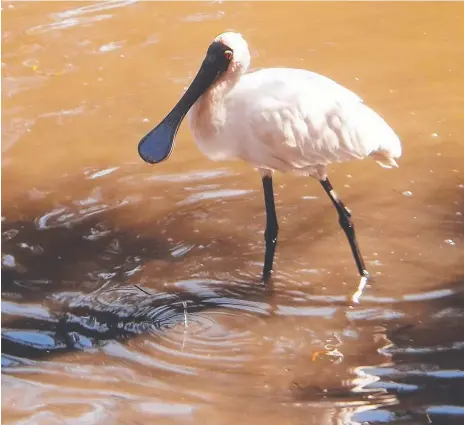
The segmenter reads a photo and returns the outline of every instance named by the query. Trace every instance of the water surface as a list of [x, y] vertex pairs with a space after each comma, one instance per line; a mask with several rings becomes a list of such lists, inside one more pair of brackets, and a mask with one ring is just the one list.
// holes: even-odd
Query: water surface
[[[462, 3], [170, 2], [115, 1], [111, 2], [2, 2], [2, 413], [4, 424], [295, 424], [458, 424], [464, 421], [463, 281], [464, 146], [462, 141], [464, 108]], [[361, 248], [375, 282], [367, 289], [361, 304], [351, 309], [347, 302], [358, 281], [352, 257], [332, 206], [316, 180], [277, 174], [275, 183], [280, 229], [274, 285], [266, 288], [258, 281], [263, 259], [264, 209], [259, 176], [252, 168], [237, 162], [210, 162], [199, 153], [186, 126], [181, 127], [171, 160], [152, 167], [137, 157], [137, 141], [169, 111], [195, 74], [212, 37], [228, 29], [240, 31], [249, 42], [254, 67], [279, 66], [306, 68], [329, 76], [354, 91], [387, 119], [403, 140], [404, 154], [398, 170], [382, 170], [372, 160], [331, 166], [331, 182], [353, 212]]]

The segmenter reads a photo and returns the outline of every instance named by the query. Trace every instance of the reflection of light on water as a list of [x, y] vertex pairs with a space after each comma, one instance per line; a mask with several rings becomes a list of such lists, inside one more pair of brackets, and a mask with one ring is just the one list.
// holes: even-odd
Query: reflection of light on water
[[73, 16], [77, 16], [90, 13], [102, 11], [125, 6], [133, 4], [137, 2], [137, 0], [109, 0], [86, 6], [76, 8], [65, 11], [52, 14], [55, 19], [59, 19], [68, 18]]
[[136, 3], [136, 0], [110, 0], [86, 6], [68, 10], [62, 12], [54, 13], [50, 15], [55, 22], [48, 24], [39, 25], [31, 28], [26, 31], [27, 34], [40, 34], [55, 30], [59, 30], [100, 21], [113, 17], [109, 14], [101, 14], [85, 17], [81, 17], [84, 15], [129, 5]]
[[86, 178], [89, 179], [94, 179], [105, 176], [112, 173], [120, 168], [119, 166], [115, 166], [117, 167], [112, 167], [96, 171], [95, 171], [90, 174], [86, 172]]
[[[36, 76], [21, 76], [15, 77], [9, 76], [2, 78], [2, 84], [3, 96], [10, 97], [15, 95], [20, 92], [29, 90], [37, 88], [43, 85], [47, 79], [47, 77], [42, 75]], [[16, 118], [16, 120], [24, 121], [24, 118]], [[11, 118], [9, 121], [11, 122]], [[3, 147], [3, 140], [2, 145]]]
[[191, 244], [186, 245], [182, 244], [176, 244], [170, 251], [172, 256], [175, 257], [182, 257], [195, 247], [195, 245]]
[[403, 299], [407, 301], [422, 301], [441, 298], [453, 295], [454, 293], [455, 292], [450, 289], [439, 289], [441, 290], [430, 291], [422, 293], [414, 294], [409, 294], [403, 295]]
[[[335, 424], [344, 425], [359, 425], [365, 423], [369, 420], [382, 420], [386, 414], [391, 416], [390, 412], [383, 411], [379, 408], [399, 403], [395, 394], [389, 394], [388, 389], [382, 383], [382, 386], [378, 385], [380, 381], [381, 377], [373, 373], [378, 368], [372, 367], [359, 366], [351, 370], [357, 376], [349, 383], [356, 385], [351, 390], [352, 393], [363, 395], [363, 400], [336, 403], [337, 406], [344, 407], [337, 416]], [[385, 344], [378, 349], [379, 353], [386, 357], [391, 358], [391, 353], [387, 350], [394, 345], [383, 332], [374, 334], [374, 338], [375, 342], [382, 342]], [[380, 367], [391, 365], [388, 361], [377, 366]], [[369, 414], [368, 418], [364, 415]]]
[[230, 176], [236, 174], [232, 171], [227, 169], [217, 169], [215, 170], [210, 170], [191, 172], [187, 173], [165, 174], [150, 174], [147, 180], [153, 180], [167, 182], [182, 182], [195, 181], [220, 177], [225, 176]]
[[185, 365], [178, 365], [174, 363], [164, 361], [154, 356], [150, 353], [146, 354], [142, 353], [139, 349], [135, 354], [134, 351], [123, 345], [114, 341], [112, 341], [104, 346], [103, 351], [108, 355], [131, 362], [135, 361], [143, 366], [153, 368], [157, 370], [163, 370], [185, 375], [196, 375], [197, 371], [193, 368]]
[[65, 117], [70, 117], [79, 115], [85, 112], [86, 107], [82, 104], [74, 108], [68, 109], [61, 109], [57, 111], [50, 112], [41, 114], [40, 117], [43, 118], [51, 118], [56, 117], [58, 118], [57, 122], [61, 124], [63, 123], [62, 118]]
[[[23, 345], [28, 346], [34, 348], [44, 349], [45, 348], [57, 348], [58, 344], [55, 338], [54, 332], [25, 330], [5, 329], [2, 332], [2, 336], [5, 340], [15, 342], [19, 342]], [[60, 346], [64, 348], [64, 342]]]
[[46, 308], [40, 304], [35, 304], [29, 303], [26, 305], [16, 302], [6, 300], [2, 300], [1, 306], [2, 312], [2, 321], [7, 322], [4, 316], [10, 315], [11, 316], [21, 316], [41, 320], [54, 321], [56, 320], [47, 308]]
[[57, 208], [35, 219], [35, 223], [38, 229], [42, 230], [64, 226], [69, 227], [82, 221], [91, 216], [119, 208], [130, 204], [135, 199], [129, 198], [118, 201], [111, 205], [105, 203], [92, 205], [85, 208], [80, 208], [76, 210], [74, 207], [65, 207]]
[[3, 154], [10, 148], [18, 142], [22, 137], [31, 132], [33, 127], [35, 123], [35, 119], [10, 118], [7, 123], [2, 126], [2, 138], [1, 147]]
[[124, 45], [124, 41], [120, 41], [116, 42], [111, 42], [104, 45], [100, 46], [99, 51], [103, 53], [113, 51], [119, 49]]
[[[374, 423], [380, 422], [381, 423], [388, 422], [392, 419], [394, 419], [394, 414], [379, 408], [387, 405], [396, 403], [382, 403], [380, 404], [372, 404], [353, 407], [349, 407], [342, 409], [336, 418], [336, 422], [333, 424], [342, 425], [363, 425], [371, 422]], [[356, 414], [360, 417], [358, 419], [354, 418]]]
[[205, 191], [191, 195], [186, 199], [177, 205], [185, 205], [197, 202], [198, 201], [209, 199], [217, 199], [235, 197], [241, 196], [250, 193], [254, 190], [241, 190], [221, 189], [223, 190]]
[[16, 266], [16, 261], [14, 256], [8, 254], [2, 256], [2, 266], [4, 267], [11, 268], [15, 268]]
[[213, 13], [198, 13], [184, 17], [184, 18], [180, 19], [185, 22], [202, 22], [207, 20], [211, 20], [220, 19], [224, 16], [224, 12], [220, 11], [219, 12]]
[[194, 407], [190, 405], [186, 404], [176, 403], [169, 403], [155, 402], [151, 401], [149, 402], [142, 402], [138, 403], [136, 409], [144, 413], [150, 413], [166, 415], [191, 415], [194, 411]]
[[277, 311], [274, 312], [275, 315], [292, 316], [303, 316], [320, 317], [329, 318], [334, 316], [337, 311], [337, 307], [328, 307], [324, 306], [320, 307], [304, 306], [300, 307], [284, 305], [277, 305]]
[[393, 355], [400, 354], [428, 354], [440, 352], [445, 352], [459, 350], [464, 350], [464, 341], [457, 341], [446, 346], [442, 346], [422, 347], [401, 347], [393, 346], [389, 349], [389, 353]]
[[462, 406], [450, 405], [432, 405], [427, 408], [426, 411], [428, 414], [441, 415], [447, 416], [450, 415], [455, 415], [464, 416], [464, 407]]
[[72, 18], [66, 19], [56, 22], [50, 24], [46, 24], [33, 27], [25, 32], [30, 35], [45, 33], [50, 31], [69, 28], [77, 26], [91, 23], [100, 21], [113, 17], [110, 15], [97, 15], [93, 17], [81, 18]]

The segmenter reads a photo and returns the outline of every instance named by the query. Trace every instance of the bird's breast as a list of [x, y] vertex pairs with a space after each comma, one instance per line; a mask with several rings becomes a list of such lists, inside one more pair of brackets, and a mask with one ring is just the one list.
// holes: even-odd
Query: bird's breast
[[190, 111], [188, 116], [190, 129], [194, 138], [195, 142], [203, 154], [213, 160], [222, 160], [229, 159], [234, 156], [227, 141], [229, 137], [226, 137], [224, 129], [226, 125], [226, 116], [225, 111], [222, 105], [216, 105], [207, 98], [198, 100]]
[[214, 112], [211, 104], [205, 98], [200, 98], [193, 106], [189, 112], [188, 116], [190, 129], [195, 138], [207, 140], [213, 137], [217, 131], [214, 124], [213, 120]]

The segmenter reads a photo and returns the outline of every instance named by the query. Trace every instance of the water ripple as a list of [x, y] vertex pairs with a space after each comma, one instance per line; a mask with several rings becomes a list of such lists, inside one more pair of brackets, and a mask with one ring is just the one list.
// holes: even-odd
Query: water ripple
[[128, 205], [136, 199], [129, 198], [119, 201], [115, 201], [112, 205], [104, 203], [96, 204], [92, 205], [77, 209], [74, 207], [62, 207], [56, 208], [37, 218], [34, 221], [38, 229], [42, 230], [65, 226], [66, 227], [70, 227], [92, 216]]
[[110, 0], [108, 1], [98, 2], [98, 3], [87, 6], [80, 7], [57, 13], [50, 15], [56, 19], [63, 19], [86, 14], [122, 7], [133, 4], [137, 2], [137, 0]]
[[222, 189], [224, 190], [203, 191], [190, 196], [183, 201], [178, 203], [178, 206], [191, 204], [200, 201], [208, 199], [219, 199], [223, 198], [238, 197], [255, 191], [251, 190], [240, 190]]
[[112, 17], [112, 15], [102, 15], [104, 14], [91, 17], [73, 18], [69, 18], [48, 24], [39, 25], [31, 28], [26, 31], [27, 34], [30, 35], [42, 34], [51, 31], [70, 28], [76, 26], [83, 25], [108, 19]]

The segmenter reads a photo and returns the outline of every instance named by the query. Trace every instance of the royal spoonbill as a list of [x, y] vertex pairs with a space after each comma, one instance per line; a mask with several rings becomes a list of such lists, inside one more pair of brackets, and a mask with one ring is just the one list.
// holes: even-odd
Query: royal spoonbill
[[278, 222], [275, 208], [272, 177], [274, 171], [293, 172], [318, 179], [337, 211], [340, 225], [347, 236], [361, 280], [353, 299], [357, 301], [369, 275], [359, 249], [350, 212], [335, 192], [327, 176], [327, 164], [341, 161], [371, 157], [384, 167], [398, 166], [395, 159], [401, 156], [401, 144], [399, 138], [386, 122], [355, 94], [328, 78], [306, 70], [285, 68], [273, 68], [248, 71], [250, 63], [250, 52], [246, 41], [239, 33], [225, 32], [214, 39], [195, 78], [180, 100], [158, 126], [145, 135], [139, 144], [138, 151], [143, 160], [152, 164], [165, 160], [171, 153], [178, 128], [187, 113], [191, 131], [200, 150], [212, 160], [242, 159], [256, 168], [261, 173], [266, 215], [264, 268], [262, 277], [265, 282], [271, 277], [278, 233]]

